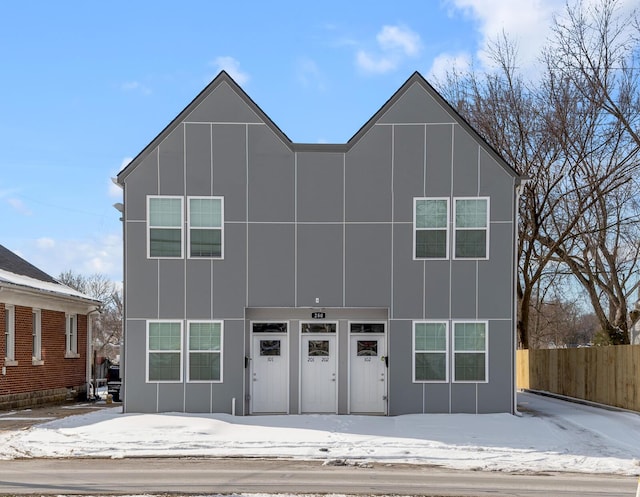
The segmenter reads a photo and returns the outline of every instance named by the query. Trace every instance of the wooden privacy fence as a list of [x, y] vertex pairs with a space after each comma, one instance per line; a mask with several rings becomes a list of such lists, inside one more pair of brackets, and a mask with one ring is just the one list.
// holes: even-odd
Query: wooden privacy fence
[[518, 388], [544, 391], [637, 411], [640, 411], [640, 345], [619, 345], [617, 346], [562, 349], [518, 350], [516, 358]]

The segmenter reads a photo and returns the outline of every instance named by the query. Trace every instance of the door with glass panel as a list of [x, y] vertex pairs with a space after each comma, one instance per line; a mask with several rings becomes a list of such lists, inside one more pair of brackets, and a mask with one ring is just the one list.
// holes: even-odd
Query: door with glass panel
[[301, 358], [300, 409], [302, 413], [337, 413], [337, 343], [336, 339], [337, 323], [301, 322]]
[[386, 344], [385, 323], [360, 323], [354, 322], [349, 324], [350, 332], [350, 413], [386, 414], [387, 385]]
[[264, 414], [271, 413], [276, 414], [289, 412], [289, 383], [288, 322], [255, 322], [251, 323], [252, 333], [251, 378], [251, 414]]

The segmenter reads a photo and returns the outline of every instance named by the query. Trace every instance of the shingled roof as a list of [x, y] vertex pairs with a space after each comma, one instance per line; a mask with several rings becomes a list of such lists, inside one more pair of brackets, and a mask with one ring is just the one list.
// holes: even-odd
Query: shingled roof
[[0, 269], [16, 274], [32, 278], [51, 283], [58, 283], [56, 280], [47, 274], [5, 247], [0, 244]]

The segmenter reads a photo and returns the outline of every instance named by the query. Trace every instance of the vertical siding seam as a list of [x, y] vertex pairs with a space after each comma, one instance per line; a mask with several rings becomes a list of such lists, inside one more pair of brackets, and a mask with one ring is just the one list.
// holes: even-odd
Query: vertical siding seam
[[390, 299], [391, 319], [395, 319], [394, 296], [394, 242], [395, 228], [394, 224], [395, 220], [395, 199], [394, 190], [395, 160], [395, 125], [391, 125], [391, 182], [390, 186], [391, 192], [391, 250], [390, 254], [391, 258], [390, 279]]
[[298, 154], [297, 150], [294, 154], [294, 307], [298, 307], [298, 184], [297, 180], [298, 176]]
[[[187, 263], [189, 255], [189, 247], [187, 243], [183, 260], [183, 309], [184, 319], [183, 323], [184, 331], [182, 335], [182, 346], [183, 350], [182, 373], [183, 383], [182, 381], [183, 401], [183, 412], [186, 412], [186, 390], [188, 377], [186, 368], [188, 360], [187, 337], [188, 332], [187, 323]], [[185, 240], [189, 240], [189, 228], [186, 217], [189, 210], [187, 191], [187, 136], [186, 131], [187, 125], [183, 124], [183, 193], [186, 203], [183, 214], [183, 222], [185, 226]]]
[[342, 258], [342, 303], [343, 307], [346, 307], [346, 153], [343, 153], [343, 190], [342, 209], [343, 213], [342, 220], [343, 243]]
[[248, 132], [248, 124], [245, 124], [245, 182], [246, 186], [245, 190], [245, 233], [246, 235], [245, 242], [245, 309], [249, 304], [249, 155]]
[[[454, 207], [453, 203], [454, 189], [454, 162], [455, 140], [455, 124], [451, 123], [451, 161], [450, 184], [450, 195], [451, 201], [449, 215], [451, 215]], [[450, 242], [449, 265], [449, 322], [452, 318], [452, 301], [453, 297], [452, 292], [452, 281], [453, 259], [453, 254], [455, 250], [454, 244]], [[450, 380], [448, 384], [449, 393], [448, 397], [449, 407], [449, 413], [452, 413], [452, 394], [454, 374], [453, 367], [453, 360], [449, 361], [450, 375]], [[451, 218], [447, 221], [450, 222], [448, 232], [451, 240], [454, 236], [453, 229], [453, 222]], [[453, 326], [449, 326], [448, 332], [452, 338]], [[451, 355], [451, 349], [447, 352]]]
[[[213, 123], [210, 123], [210, 157], [211, 179], [210, 191], [212, 196], [214, 193], [214, 168], [213, 135]], [[210, 305], [210, 318], [213, 319], [215, 314], [214, 297], [214, 273], [215, 265], [213, 259], [210, 263], [210, 290], [211, 294]], [[223, 223], [223, 225], [223, 231], [225, 228]], [[222, 249], [224, 252], [224, 245]]]

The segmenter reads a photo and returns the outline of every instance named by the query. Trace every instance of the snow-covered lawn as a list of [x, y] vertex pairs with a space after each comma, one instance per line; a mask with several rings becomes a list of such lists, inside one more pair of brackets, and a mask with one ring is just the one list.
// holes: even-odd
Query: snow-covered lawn
[[502, 414], [479, 415], [455, 414], [408, 415], [393, 417], [322, 415], [237, 417], [221, 414], [122, 414], [119, 408], [105, 409], [48, 422], [20, 431], [0, 433], [0, 459], [24, 457], [105, 457], [116, 458], [156, 456], [263, 457], [315, 459], [323, 460], [330, 464], [364, 464], [372, 462], [427, 464], [456, 469], [528, 472], [557, 471], [640, 475], [640, 414], [614, 411], [572, 403], [528, 393], [518, 393], [521, 416]]

